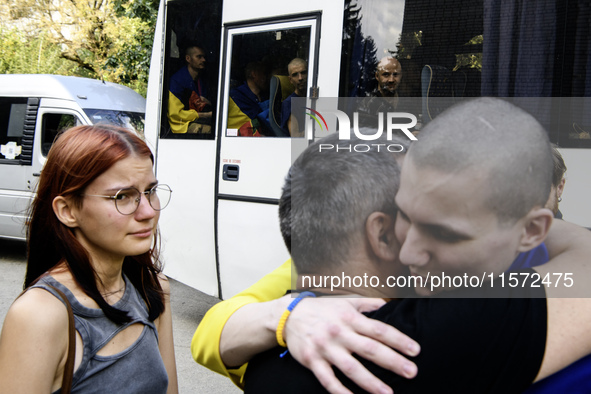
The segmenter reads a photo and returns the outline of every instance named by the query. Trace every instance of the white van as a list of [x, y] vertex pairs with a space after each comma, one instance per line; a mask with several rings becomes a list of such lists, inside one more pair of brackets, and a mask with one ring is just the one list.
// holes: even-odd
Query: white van
[[25, 239], [25, 216], [48, 152], [58, 132], [73, 126], [105, 122], [132, 128], [143, 135], [145, 104], [145, 99], [140, 95], [131, 89], [117, 84], [76, 77], [49, 75], [23, 75], [5, 74], [0, 76], [0, 237], [19, 239]]

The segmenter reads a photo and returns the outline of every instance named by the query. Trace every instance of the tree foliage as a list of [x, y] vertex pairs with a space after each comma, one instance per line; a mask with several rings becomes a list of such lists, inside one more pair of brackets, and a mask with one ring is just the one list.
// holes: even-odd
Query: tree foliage
[[[32, 72], [70, 74], [91, 77], [124, 84], [145, 95], [147, 83], [152, 44], [159, 0], [7, 0], [4, 8], [0, 9], [2, 24], [0, 28], [0, 39], [9, 41], [17, 52], [8, 52], [8, 57], [1, 57], [6, 64], [0, 63], [0, 71], [14, 73]], [[48, 63], [34, 62], [32, 58], [35, 46], [52, 60]], [[67, 62], [59, 62], [56, 56]], [[30, 68], [23, 67], [28, 63]], [[1, 50], [5, 52], [5, 44]]]
[[60, 48], [54, 45], [43, 33], [36, 37], [28, 37], [20, 30], [16, 28], [7, 29], [0, 25], [0, 73], [4, 74], [9, 73], [18, 73], [22, 74], [35, 73], [42, 73], [66, 75], [75, 75], [75, 65], [72, 63], [62, 58]]

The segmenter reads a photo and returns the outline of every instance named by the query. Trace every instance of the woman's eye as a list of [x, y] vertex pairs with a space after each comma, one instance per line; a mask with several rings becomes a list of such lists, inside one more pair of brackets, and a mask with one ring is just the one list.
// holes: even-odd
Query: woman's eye
[[125, 200], [129, 198], [129, 195], [126, 193], [120, 193], [115, 196], [116, 201], [117, 200], [120, 201]]

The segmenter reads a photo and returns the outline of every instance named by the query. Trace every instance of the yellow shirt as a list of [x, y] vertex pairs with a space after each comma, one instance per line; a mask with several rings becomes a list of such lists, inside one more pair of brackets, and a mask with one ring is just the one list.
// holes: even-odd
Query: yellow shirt
[[214, 305], [204, 316], [195, 333], [191, 342], [191, 353], [196, 362], [212, 370], [228, 377], [239, 387], [243, 389], [243, 377], [247, 363], [236, 369], [227, 369], [221, 359], [219, 348], [221, 334], [226, 322], [234, 312], [243, 306], [252, 303], [270, 301], [282, 297], [291, 287], [291, 271], [292, 265], [290, 259], [247, 289], [229, 299]]
[[167, 115], [171, 129], [173, 133], [187, 133], [189, 123], [194, 121], [199, 118], [198, 112], [192, 109], [186, 110], [184, 108], [184, 104], [171, 92], [169, 92], [168, 111]]

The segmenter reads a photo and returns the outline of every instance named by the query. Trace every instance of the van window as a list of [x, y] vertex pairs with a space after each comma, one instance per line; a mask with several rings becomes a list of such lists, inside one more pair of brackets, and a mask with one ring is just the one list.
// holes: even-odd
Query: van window
[[20, 155], [22, 151], [22, 141], [25, 117], [27, 103], [25, 98], [0, 98], [0, 160], [9, 160], [7, 161], [18, 163]]
[[83, 109], [93, 124], [104, 123], [111, 124], [130, 129], [137, 132], [143, 138], [144, 132], [145, 117], [143, 113], [131, 112], [114, 110], [96, 109]]
[[75, 115], [70, 114], [48, 113], [44, 113], [42, 120], [42, 138], [41, 148], [43, 156], [47, 156], [50, 148], [59, 133], [67, 129], [80, 124]]

